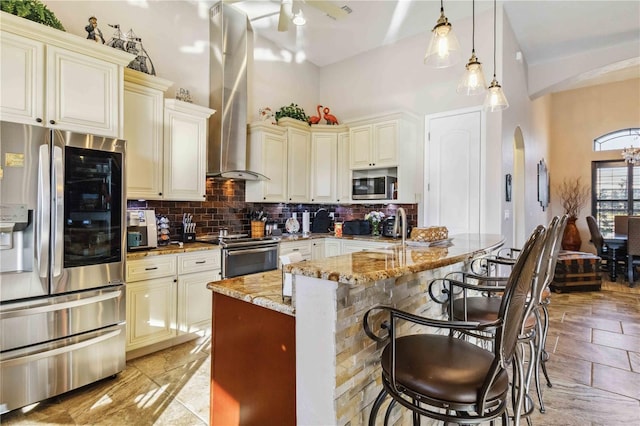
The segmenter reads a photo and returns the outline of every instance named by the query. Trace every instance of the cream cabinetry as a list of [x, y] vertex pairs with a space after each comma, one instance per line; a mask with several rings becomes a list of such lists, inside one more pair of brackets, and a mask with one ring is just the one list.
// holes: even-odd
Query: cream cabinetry
[[122, 137], [123, 68], [133, 59], [132, 55], [106, 46], [90, 43], [79, 37], [1, 12], [2, 26], [0, 37], [0, 118], [4, 120], [111, 137]]
[[340, 239], [332, 238], [325, 238], [325, 257], [329, 257], [336, 256], [342, 254], [342, 242]]
[[357, 240], [343, 240], [341, 248], [341, 254], [347, 254], [355, 252], [372, 250], [379, 249], [384, 249], [390, 246], [394, 245], [394, 243], [384, 242], [369, 241]]
[[177, 293], [176, 260], [176, 255], [166, 255], [162, 256], [152, 256], [142, 259], [128, 261], [126, 273], [127, 281], [126, 315], [127, 327], [127, 350], [133, 350], [169, 339], [177, 335], [176, 324]]
[[208, 250], [178, 255], [178, 297], [177, 320], [179, 333], [210, 333], [211, 327], [212, 300], [211, 291], [206, 288], [207, 283], [221, 280], [221, 256], [219, 250]]
[[399, 124], [398, 120], [389, 120], [381, 122], [350, 127], [350, 164], [352, 169], [382, 168], [387, 167], [393, 167], [398, 165], [397, 149], [398, 137], [398, 128]]
[[[312, 240], [308, 239], [303, 240], [298, 240], [282, 242], [279, 245], [279, 255], [285, 255], [290, 254], [295, 252], [299, 252], [302, 256], [304, 260], [312, 260]], [[279, 261], [279, 268], [281, 268], [281, 265]]]
[[194, 201], [203, 201], [206, 197], [207, 126], [207, 120], [211, 114], [216, 113], [212, 109], [173, 99], [165, 99], [164, 122], [163, 163], [164, 167], [163, 176], [163, 199], [167, 200]]
[[152, 256], [127, 261], [126, 271], [127, 283], [127, 352], [174, 339], [183, 335], [209, 333], [211, 328], [211, 292], [205, 287], [208, 282], [221, 280], [220, 249], [214, 249], [187, 253]]
[[309, 131], [309, 126], [299, 120], [292, 120], [287, 125], [287, 201], [296, 203], [303, 202], [308, 202], [310, 198], [310, 183], [311, 137]]
[[325, 259], [325, 239], [323, 238], [318, 238], [320, 239], [315, 239], [311, 240], [311, 260]]
[[420, 126], [420, 120], [414, 115], [404, 112], [398, 112], [389, 114], [374, 116], [352, 121], [346, 124], [349, 128], [349, 154], [352, 177], [375, 177], [388, 175], [397, 178], [397, 198], [392, 202], [413, 204], [421, 201], [423, 181], [423, 147]]
[[342, 131], [338, 133], [337, 144], [337, 169], [336, 198], [336, 203], [347, 203], [351, 202], [352, 178], [350, 166], [349, 145], [350, 140], [348, 131]]
[[126, 172], [127, 198], [136, 199], [161, 199], [163, 195], [163, 139], [164, 93], [173, 83], [167, 80], [126, 68], [124, 74], [124, 137], [127, 141]]
[[311, 134], [311, 202], [328, 203], [333, 203], [338, 202], [338, 184], [340, 176], [339, 171], [338, 140], [340, 133], [345, 134], [345, 126], [334, 126], [320, 125], [312, 127]]
[[249, 125], [248, 140], [248, 164], [249, 169], [267, 176], [270, 180], [264, 181], [246, 181], [246, 202], [282, 202], [286, 201], [288, 176], [287, 169], [287, 144], [286, 129], [268, 123], [260, 122]]

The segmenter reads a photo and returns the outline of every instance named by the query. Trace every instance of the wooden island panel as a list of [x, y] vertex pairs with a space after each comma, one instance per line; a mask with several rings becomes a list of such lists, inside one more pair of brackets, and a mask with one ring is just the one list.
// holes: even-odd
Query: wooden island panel
[[244, 425], [296, 425], [295, 370], [296, 366], [295, 351], [295, 317], [214, 292], [213, 298], [211, 394], [210, 425], [215, 426]]

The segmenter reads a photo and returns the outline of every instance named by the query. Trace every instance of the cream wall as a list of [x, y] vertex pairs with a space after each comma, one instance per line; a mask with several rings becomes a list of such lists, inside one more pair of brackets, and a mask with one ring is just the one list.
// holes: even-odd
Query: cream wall
[[[620, 150], [607, 152], [593, 152], [593, 139], [616, 130], [635, 127], [640, 127], [640, 78], [551, 94], [550, 159], [552, 214], [564, 214], [555, 187], [565, 178], [581, 176], [583, 182], [590, 185], [591, 179], [591, 161], [600, 160], [621, 159]], [[581, 234], [582, 242], [581, 250], [595, 252], [593, 245], [589, 243], [590, 237], [585, 217], [591, 214], [591, 200], [589, 199], [580, 214], [577, 224]]]

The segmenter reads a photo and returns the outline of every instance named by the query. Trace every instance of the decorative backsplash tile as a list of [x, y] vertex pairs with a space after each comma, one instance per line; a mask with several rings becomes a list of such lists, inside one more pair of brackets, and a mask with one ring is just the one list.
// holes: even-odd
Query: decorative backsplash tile
[[396, 209], [401, 206], [405, 209], [407, 216], [407, 221], [410, 226], [417, 226], [417, 204], [353, 204], [347, 205], [325, 204], [245, 203], [245, 181], [223, 180], [208, 178], [206, 185], [206, 201], [149, 201], [128, 200], [127, 208], [151, 208], [156, 210], [156, 214], [165, 216], [170, 220], [171, 239], [178, 239], [183, 213], [189, 213], [193, 215], [192, 221], [197, 224], [196, 231], [197, 235], [213, 234], [217, 235], [220, 228], [227, 227], [230, 234], [243, 233], [250, 234], [250, 225], [249, 214], [255, 210], [261, 210], [265, 212], [268, 218], [268, 223], [277, 223], [279, 228], [283, 229], [285, 222], [295, 211], [298, 215], [298, 221], [302, 220], [302, 212], [309, 211], [313, 222], [313, 214], [321, 208], [334, 213], [336, 221], [341, 221], [364, 218], [365, 214], [373, 210], [384, 212], [386, 216], [395, 216]]

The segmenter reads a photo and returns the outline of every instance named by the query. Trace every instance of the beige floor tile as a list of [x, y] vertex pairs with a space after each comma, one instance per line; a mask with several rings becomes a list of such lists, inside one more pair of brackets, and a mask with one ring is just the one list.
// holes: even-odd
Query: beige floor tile
[[555, 353], [558, 354], [568, 355], [577, 358], [618, 368], [630, 370], [630, 366], [626, 351], [622, 350], [580, 341], [566, 337], [560, 337]]
[[587, 342], [591, 342], [592, 338], [592, 329], [590, 328], [574, 322], [563, 322], [556, 320], [550, 320], [548, 336], [558, 336], [560, 335], [570, 337], [576, 340]]
[[208, 352], [204, 350], [209, 343], [199, 343], [195, 341], [191, 341], [180, 345], [169, 348], [165, 350], [132, 360], [129, 362], [142, 372], [152, 378], [163, 374], [171, 370], [182, 366], [195, 360], [202, 360], [208, 356]]
[[593, 343], [597, 344], [631, 351], [640, 352], [640, 336], [627, 335], [619, 333], [614, 333], [595, 329], [593, 332]]
[[629, 358], [630, 358], [631, 368], [633, 372], [635, 372], [640, 373], [640, 353], [634, 352], [628, 352]]
[[[590, 386], [592, 379], [592, 362], [564, 355], [559, 357], [557, 354], [551, 354], [549, 359], [546, 364], [552, 384], [557, 382], [574, 383]], [[542, 371], [540, 379], [542, 386], [546, 387], [545, 381]]]
[[618, 369], [598, 364], [593, 364], [593, 387], [640, 400], [640, 373], [636, 373]]
[[640, 317], [638, 317], [635, 322], [623, 322], [622, 324], [623, 332], [625, 335], [629, 335], [640, 336]]
[[602, 318], [587, 316], [570, 315], [566, 315], [563, 320], [563, 323], [570, 323], [575, 325], [608, 331], [621, 333], [622, 331], [620, 321]]

